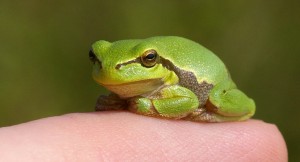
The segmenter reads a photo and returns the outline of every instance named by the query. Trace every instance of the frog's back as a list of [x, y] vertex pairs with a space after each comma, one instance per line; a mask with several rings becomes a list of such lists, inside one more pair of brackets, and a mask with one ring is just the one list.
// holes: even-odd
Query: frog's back
[[222, 61], [212, 52], [201, 45], [195, 42], [181, 37], [173, 36], [160, 36], [158, 37], [152, 37], [145, 40], [145, 42], [152, 44], [156, 47], [160, 56], [167, 60], [171, 61], [175, 66], [181, 70], [192, 72], [194, 73], [199, 83], [204, 81], [208, 83], [215, 84], [230, 77], [226, 67]]

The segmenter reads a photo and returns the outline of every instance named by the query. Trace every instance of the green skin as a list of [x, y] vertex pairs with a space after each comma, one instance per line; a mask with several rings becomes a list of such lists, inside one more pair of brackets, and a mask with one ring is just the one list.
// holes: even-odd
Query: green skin
[[[90, 58], [94, 64], [93, 71], [93, 76], [94, 80], [112, 92], [109, 96], [100, 96], [95, 107], [97, 111], [108, 110], [116, 110], [127, 109], [133, 112], [149, 116], [197, 121], [212, 122], [235, 121], [241, 121], [249, 118], [254, 115], [255, 109], [255, 105], [254, 101], [246, 96], [242, 91], [238, 90], [235, 84], [231, 79], [230, 75], [226, 67], [218, 57], [206, 48], [195, 42], [184, 38], [173, 36], [161, 36], [144, 39], [126, 40], [117, 41], [112, 43], [102, 40], [95, 42], [92, 46], [90, 53]], [[149, 54], [155, 54], [155, 60], [150, 55]]]

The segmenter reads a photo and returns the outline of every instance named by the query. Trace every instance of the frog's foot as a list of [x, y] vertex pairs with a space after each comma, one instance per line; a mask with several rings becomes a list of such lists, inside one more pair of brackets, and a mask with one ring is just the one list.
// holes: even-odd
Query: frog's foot
[[100, 111], [113, 110], [122, 110], [126, 108], [127, 106], [127, 102], [124, 100], [120, 99], [117, 95], [113, 94], [111, 94], [108, 96], [100, 95], [97, 100], [95, 108], [96, 111]]
[[128, 110], [135, 113], [150, 116], [160, 116], [157, 114], [159, 114], [155, 109], [151, 100], [147, 98], [143, 98], [136, 97], [132, 98], [128, 101], [129, 106]]

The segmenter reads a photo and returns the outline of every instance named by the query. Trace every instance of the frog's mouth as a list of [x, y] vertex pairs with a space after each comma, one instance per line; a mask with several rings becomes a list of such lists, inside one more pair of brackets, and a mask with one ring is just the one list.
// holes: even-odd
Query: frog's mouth
[[163, 85], [163, 82], [161, 78], [156, 78], [158, 79], [150, 79], [139, 81], [126, 83], [113, 85], [108, 84], [104, 84], [100, 83], [100, 84], [112, 92], [117, 94], [122, 98], [127, 98], [141, 95], [146, 94], [152, 92], [157, 89]]

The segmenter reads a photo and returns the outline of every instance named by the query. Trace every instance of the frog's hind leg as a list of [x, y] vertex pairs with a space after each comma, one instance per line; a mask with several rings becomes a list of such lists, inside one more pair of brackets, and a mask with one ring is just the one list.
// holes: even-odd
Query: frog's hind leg
[[239, 121], [246, 120], [255, 114], [255, 105], [254, 101], [243, 93], [243, 92], [236, 88], [236, 86], [232, 80], [226, 80], [216, 85], [211, 91], [207, 102], [205, 106], [206, 106], [207, 111], [213, 112], [214, 116], [214, 118], [217, 122], [228, 121]]
[[237, 89], [234, 83], [230, 80], [219, 83], [211, 90], [207, 102], [203, 108], [199, 108], [187, 117], [185, 118], [188, 120], [198, 121], [211, 122], [238, 121], [246, 120], [254, 115], [255, 109], [255, 104], [253, 100], [249, 98], [241, 91]]

